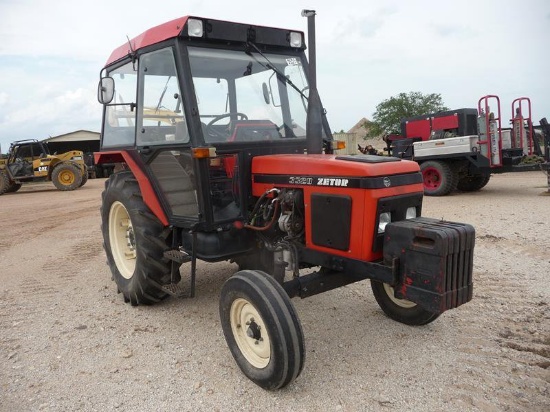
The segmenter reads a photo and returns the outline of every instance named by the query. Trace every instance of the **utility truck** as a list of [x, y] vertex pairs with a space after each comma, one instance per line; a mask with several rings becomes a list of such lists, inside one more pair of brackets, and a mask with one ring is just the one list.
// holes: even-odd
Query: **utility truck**
[[504, 127], [500, 99], [495, 95], [487, 95], [478, 100], [478, 108], [467, 108], [428, 114], [402, 119], [400, 135], [392, 135], [385, 139], [389, 154], [400, 158], [414, 160], [420, 164], [423, 177], [425, 195], [444, 196], [457, 189], [461, 191], [477, 191], [486, 186], [492, 174], [541, 170], [547, 171], [550, 167], [550, 132], [546, 118], [540, 120], [540, 130], [536, 130], [533, 124], [531, 100], [525, 96], [513, 100], [511, 108], [510, 128]]
[[304, 335], [291, 297], [304, 298], [358, 281], [369, 280], [378, 304], [391, 319], [415, 326], [432, 322], [445, 311], [460, 306], [472, 298], [474, 231], [470, 225], [421, 217], [423, 193], [422, 177], [417, 163], [393, 157], [332, 154], [336, 147], [316, 88], [314, 11], [305, 10], [310, 34], [308, 63], [304, 32], [188, 16], [154, 27], [113, 51], [101, 73], [97, 97], [104, 106], [101, 151], [95, 154], [96, 163], [117, 163], [115, 171], [106, 182], [101, 205], [102, 230], [107, 261], [119, 291], [130, 305], [153, 304], [171, 296], [195, 296], [196, 260], [208, 262], [234, 261], [240, 270], [226, 280], [220, 292], [219, 310], [222, 329], [234, 359], [245, 375], [262, 388], [278, 389], [294, 381], [303, 369], [305, 356]]

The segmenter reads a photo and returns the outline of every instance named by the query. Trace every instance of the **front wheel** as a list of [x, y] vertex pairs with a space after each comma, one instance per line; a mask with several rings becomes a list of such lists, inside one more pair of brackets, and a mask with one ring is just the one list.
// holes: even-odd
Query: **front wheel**
[[380, 307], [388, 317], [401, 323], [414, 326], [424, 325], [432, 322], [437, 319], [439, 315], [424, 309], [415, 303], [408, 300], [395, 297], [394, 289], [391, 285], [377, 281], [371, 280], [371, 287], [375, 298]]
[[305, 349], [303, 333], [296, 311], [290, 299], [280, 284], [263, 271], [244, 270], [238, 272], [226, 281], [221, 291], [220, 306], [220, 315], [223, 332], [230, 350], [239, 367], [246, 376], [262, 388], [270, 390], [282, 388], [296, 379], [303, 369], [305, 357]]
[[102, 205], [100, 210], [102, 222], [101, 226], [107, 260], [112, 273], [112, 277], [125, 300], [133, 305], [144, 304], [152, 304], [165, 298], [169, 295], [159, 287], [171, 282], [171, 266], [170, 261], [163, 257], [164, 251], [169, 249], [168, 244], [169, 239], [164, 236], [164, 228], [161, 222], [154, 216], [143, 202], [139, 186], [131, 172], [120, 172], [111, 176], [105, 183], [105, 190], [102, 194]]
[[82, 174], [80, 169], [76, 165], [69, 163], [61, 163], [55, 167], [52, 173], [52, 180], [57, 189], [63, 191], [69, 191], [77, 189], [81, 185], [82, 179]]

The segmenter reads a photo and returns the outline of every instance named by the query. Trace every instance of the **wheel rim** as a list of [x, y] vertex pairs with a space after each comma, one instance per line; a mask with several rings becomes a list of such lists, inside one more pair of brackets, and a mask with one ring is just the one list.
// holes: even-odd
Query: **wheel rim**
[[398, 306], [407, 309], [417, 306], [415, 303], [405, 299], [400, 299], [395, 297], [394, 292], [394, 288], [390, 285], [384, 282], [383, 286], [386, 293], [392, 302], [396, 304]]
[[133, 275], [136, 265], [136, 250], [135, 237], [132, 223], [128, 213], [124, 205], [121, 202], [117, 201], [112, 204], [109, 215], [109, 238], [112, 254], [117, 268], [122, 276], [126, 279], [130, 279]]
[[64, 185], [70, 185], [74, 183], [75, 181], [75, 175], [72, 171], [68, 170], [62, 170], [59, 174], [58, 176], [58, 180]]
[[253, 366], [260, 369], [264, 368], [268, 365], [271, 358], [271, 351], [270, 338], [262, 318], [257, 310], [251, 303], [244, 299], [239, 298], [232, 302], [230, 313], [230, 317], [231, 329], [236, 342], [241, 352], [248, 362]]
[[423, 178], [424, 184], [425, 187], [431, 189], [437, 189], [441, 184], [441, 176], [439, 172], [436, 168], [430, 167], [428, 167], [422, 171]]

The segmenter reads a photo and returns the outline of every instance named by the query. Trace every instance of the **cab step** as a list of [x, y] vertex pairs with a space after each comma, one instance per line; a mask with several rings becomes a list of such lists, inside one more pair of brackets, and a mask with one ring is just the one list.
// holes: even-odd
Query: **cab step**
[[192, 260], [192, 256], [185, 252], [177, 249], [172, 249], [174, 250], [168, 250], [163, 253], [163, 256], [168, 259], [180, 264], [186, 263], [191, 261]]
[[174, 297], [188, 297], [189, 296], [189, 292], [181, 285], [182, 282], [178, 283], [174, 283], [165, 285], [160, 285], [160, 289], [166, 293]]

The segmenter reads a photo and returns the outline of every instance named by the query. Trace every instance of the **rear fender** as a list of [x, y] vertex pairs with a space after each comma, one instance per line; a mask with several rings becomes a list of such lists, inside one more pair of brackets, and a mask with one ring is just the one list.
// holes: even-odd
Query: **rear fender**
[[110, 151], [108, 152], [100, 152], [94, 153], [95, 164], [98, 165], [105, 163], [122, 163], [126, 165], [129, 170], [131, 170], [139, 185], [144, 202], [155, 216], [161, 221], [163, 225], [168, 226], [168, 218], [149, 179], [138, 162], [137, 163], [128, 151]]

